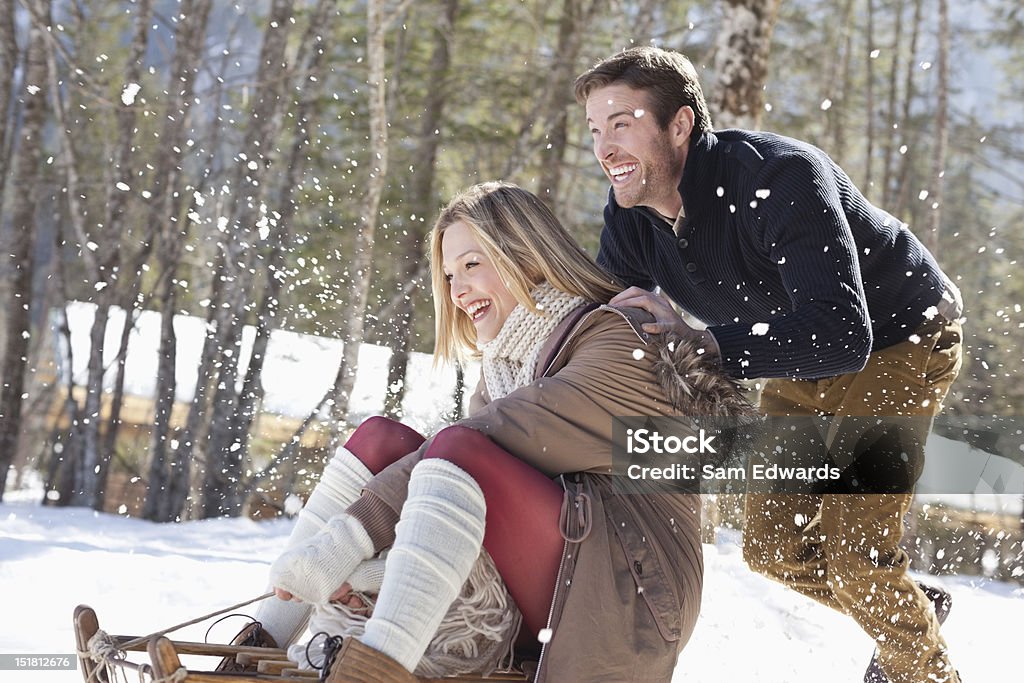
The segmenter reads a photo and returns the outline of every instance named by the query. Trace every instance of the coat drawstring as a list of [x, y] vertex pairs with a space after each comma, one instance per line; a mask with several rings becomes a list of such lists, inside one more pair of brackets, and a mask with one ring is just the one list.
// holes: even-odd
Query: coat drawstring
[[564, 540], [571, 543], [579, 543], [586, 539], [592, 528], [591, 496], [583, 491], [582, 482], [574, 482], [573, 487], [575, 491], [570, 491], [570, 485], [566, 483], [563, 476], [564, 493], [559, 518], [559, 529]]

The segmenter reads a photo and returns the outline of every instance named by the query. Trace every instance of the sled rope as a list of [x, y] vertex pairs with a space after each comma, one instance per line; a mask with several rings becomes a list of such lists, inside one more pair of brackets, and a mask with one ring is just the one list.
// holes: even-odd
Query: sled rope
[[128, 649], [146, 642], [154, 638], [159, 637], [180, 629], [206, 620], [268, 598], [275, 594], [271, 591], [252, 599], [241, 602], [231, 606], [173, 626], [127, 642], [122, 645], [122, 649]]
[[95, 680], [99, 672], [103, 671], [109, 681], [117, 681], [117, 667], [127, 664], [125, 660], [125, 652], [120, 649], [115, 639], [100, 629], [88, 641], [86, 651], [78, 651], [79, 657], [87, 657], [100, 664], [91, 673], [87, 679], [90, 683]]
[[[180, 629], [238, 609], [273, 596], [274, 592], [272, 591], [259, 596], [202, 616], [120, 644], [103, 630], [99, 630], [88, 640], [87, 651], [79, 651], [79, 656], [90, 658], [99, 665], [89, 676], [88, 682], [92, 683], [100, 671], [107, 672], [109, 680], [114, 681], [114, 667], [124, 667], [138, 669], [140, 676], [140, 681], [149, 668], [148, 664], [140, 666], [126, 660], [126, 652], [131, 648]], [[168, 675], [158, 678], [152, 677], [151, 683], [182, 683], [189, 672], [184, 666]]]

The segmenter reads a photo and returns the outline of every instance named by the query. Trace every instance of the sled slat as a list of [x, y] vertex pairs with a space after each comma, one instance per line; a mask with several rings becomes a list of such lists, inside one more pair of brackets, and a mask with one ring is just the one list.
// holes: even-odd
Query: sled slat
[[244, 667], [257, 667], [262, 661], [284, 663], [288, 666], [294, 666], [294, 664], [283, 655], [270, 654], [264, 655], [265, 654], [238, 653], [235, 657], [235, 662]]
[[285, 669], [295, 669], [295, 664], [287, 660], [260, 659], [256, 664], [258, 673], [264, 673], [276, 675], [282, 674]]
[[[78, 605], [74, 611], [73, 621], [77, 651], [81, 653], [88, 651], [88, 642], [99, 630], [98, 620], [95, 611], [87, 605]], [[94, 681], [98, 683], [108, 683], [106, 673], [98, 663], [90, 657], [80, 654], [79, 660], [84, 680], [88, 683]]]
[[[193, 655], [228, 656], [243, 654], [255, 656], [260, 659], [287, 659], [287, 654], [284, 649], [276, 648], [264, 648], [252, 646], [240, 646], [224, 644], [205, 643], [189, 641], [179, 641], [168, 639], [174, 645], [175, 651], [179, 654]], [[134, 636], [114, 636], [118, 642], [127, 643], [138, 638]], [[145, 642], [126, 649], [133, 651], [146, 651], [148, 646]]]
[[148, 652], [154, 672], [154, 678], [164, 678], [170, 676], [179, 670], [182, 666], [176, 650], [173, 643], [165, 637], [159, 637], [151, 640], [148, 645]]

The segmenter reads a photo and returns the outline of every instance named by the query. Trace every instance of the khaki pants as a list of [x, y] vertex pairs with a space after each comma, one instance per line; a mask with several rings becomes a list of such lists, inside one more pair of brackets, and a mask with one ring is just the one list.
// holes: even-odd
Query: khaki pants
[[[751, 568], [855, 619], [877, 644], [881, 663], [892, 683], [960, 682], [948, 659], [945, 643], [929, 601], [907, 574], [909, 558], [899, 545], [903, 532], [903, 518], [912, 500], [912, 494], [747, 494], [743, 555]], [[860, 372], [819, 380], [768, 380], [762, 395], [761, 410], [769, 416], [910, 416], [932, 418], [937, 412], [961, 366], [961, 324], [938, 318], [922, 326], [913, 339], [871, 354], [867, 366]], [[906, 441], [919, 445], [907, 454], [913, 471], [919, 474], [923, 463], [924, 435], [913, 435]]]

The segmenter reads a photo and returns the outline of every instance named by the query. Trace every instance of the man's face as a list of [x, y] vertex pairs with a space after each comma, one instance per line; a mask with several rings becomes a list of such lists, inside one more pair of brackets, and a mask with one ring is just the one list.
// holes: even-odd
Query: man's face
[[681, 139], [687, 141], [692, 123], [683, 131], [675, 119], [664, 131], [658, 124], [653, 113], [647, 105], [648, 95], [643, 91], [619, 84], [612, 84], [592, 91], [586, 102], [587, 121], [593, 137], [594, 153], [612, 185], [617, 203], [624, 207], [647, 206], [670, 218], [677, 215], [682, 203], [678, 190], [686, 154], [686, 145], [680, 143]]

